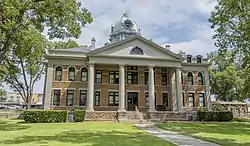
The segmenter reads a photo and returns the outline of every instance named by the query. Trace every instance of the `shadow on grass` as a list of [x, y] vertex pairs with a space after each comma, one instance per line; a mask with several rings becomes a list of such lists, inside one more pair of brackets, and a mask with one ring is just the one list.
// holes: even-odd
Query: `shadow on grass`
[[[250, 124], [242, 123], [235, 123], [229, 122], [231, 123], [226, 123], [220, 122], [222, 123], [203, 123], [205, 124], [199, 123], [165, 123], [157, 124], [158, 127], [168, 130], [182, 133], [188, 135], [194, 136], [194, 137], [202, 139], [216, 143], [223, 145], [230, 146], [249, 146], [250, 142], [245, 140], [241, 141], [240, 140], [243, 134], [246, 140], [248, 138], [248, 134], [250, 139]], [[212, 135], [210, 136], [212, 137], [204, 137], [200, 134], [198, 133], [204, 133]], [[239, 140], [237, 141], [234, 139], [230, 139], [226, 136], [229, 135], [233, 135], [233, 137]], [[218, 137], [217, 137], [213, 136], [214, 132]], [[200, 136], [196, 136], [196, 134], [198, 135]], [[222, 135], [220, 136], [219, 137], [218, 135]]]
[[31, 127], [30, 126], [16, 123], [12, 123], [8, 121], [0, 121], [0, 131], [13, 131], [26, 129]]
[[56, 135], [46, 136], [24, 136], [26, 135], [14, 138], [16, 139], [1, 141], [0, 144], [2, 143], [3, 145], [10, 144], [23, 144], [33, 142], [41, 144], [41, 143], [45, 144], [49, 144], [53, 141], [56, 142], [60, 142], [72, 144], [87, 144], [91, 146], [111, 146], [113, 145], [126, 146], [130, 145], [135, 146], [172, 146], [172, 144], [169, 144], [165, 141], [161, 140], [157, 140], [155, 137], [139, 132], [130, 133], [113, 130], [108, 132], [98, 131], [92, 132], [94, 131], [78, 130], [70, 130], [72, 131], [67, 131]]

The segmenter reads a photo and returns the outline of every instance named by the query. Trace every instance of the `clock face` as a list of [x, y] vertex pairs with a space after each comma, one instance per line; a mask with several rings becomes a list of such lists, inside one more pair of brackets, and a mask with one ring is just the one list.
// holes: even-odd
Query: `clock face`
[[131, 20], [125, 20], [123, 23], [124, 27], [126, 28], [130, 28], [134, 25], [133, 24]]

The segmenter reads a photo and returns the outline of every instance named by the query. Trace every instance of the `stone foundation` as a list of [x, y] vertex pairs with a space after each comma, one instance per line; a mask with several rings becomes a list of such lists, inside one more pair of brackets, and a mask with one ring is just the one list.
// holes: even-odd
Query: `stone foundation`
[[156, 112], [149, 112], [146, 114], [147, 118], [151, 120], [152, 121], [162, 121], [160, 122], [167, 121], [185, 121], [196, 120], [196, 112], [188, 113], [190, 112], [164, 112], [158, 111]]
[[86, 111], [85, 114], [85, 120], [88, 121], [117, 121], [118, 116], [117, 111], [96, 111], [90, 112]]
[[[160, 121], [158, 122], [171, 121], [189, 121], [196, 120], [196, 112], [184, 112], [186, 111], [178, 112], [171, 112], [161, 111], [157, 111], [155, 112], [144, 112], [143, 115], [143, 120]], [[128, 120], [128, 116], [126, 111], [122, 112], [116, 111], [94, 111], [92, 112], [86, 112], [85, 115], [85, 120], [88, 121], [124, 121]], [[132, 120], [131, 118], [130, 120]]]

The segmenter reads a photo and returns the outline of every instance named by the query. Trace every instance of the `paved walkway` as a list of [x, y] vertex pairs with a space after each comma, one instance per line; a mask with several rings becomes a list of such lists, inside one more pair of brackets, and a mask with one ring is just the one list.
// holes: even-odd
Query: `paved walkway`
[[135, 124], [136, 127], [140, 129], [144, 130], [149, 133], [157, 137], [161, 138], [165, 140], [173, 143], [180, 146], [219, 146], [219, 145], [209, 142], [198, 139], [188, 136], [183, 135], [178, 133], [164, 130], [157, 127], [152, 124]]

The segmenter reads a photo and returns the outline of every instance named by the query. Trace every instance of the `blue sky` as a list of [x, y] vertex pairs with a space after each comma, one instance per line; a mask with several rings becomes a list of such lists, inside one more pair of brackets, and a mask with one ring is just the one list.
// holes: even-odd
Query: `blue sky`
[[[151, 39], [155, 42], [163, 46], [167, 44], [171, 45], [171, 51], [178, 53], [181, 50], [187, 53], [194, 54], [194, 55], [198, 54], [207, 55], [205, 54], [216, 49], [213, 45], [214, 45], [212, 38], [213, 33], [207, 20], [216, 3], [216, 0], [81, 0], [83, 7], [87, 8], [92, 13], [93, 19], [93, 23], [88, 25], [82, 29], [82, 34], [78, 40], [78, 43], [82, 45], [90, 45], [91, 38], [95, 37], [97, 42], [97, 47], [101, 46], [107, 42], [111, 24], [112, 24], [119, 20], [123, 13], [127, 12], [130, 18], [134, 20], [140, 28], [142, 36], [148, 39]], [[43, 93], [44, 77], [35, 86], [34, 92]], [[10, 90], [7, 86], [6, 90]]]

